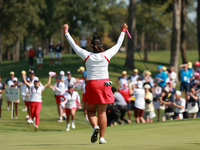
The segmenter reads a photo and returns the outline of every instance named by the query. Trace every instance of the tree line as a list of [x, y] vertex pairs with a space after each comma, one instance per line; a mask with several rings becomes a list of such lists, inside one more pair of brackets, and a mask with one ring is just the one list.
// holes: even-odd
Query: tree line
[[[45, 54], [47, 54], [48, 46], [50, 42], [56, 43], [56, 41], [60, 40], [62, 44], [67, 48], [67, 52], [71, 52], [69, 45], [65, 42], [63, 33], [62, 32], [62, 26], [64, 23], [68, 23], [70, 27], [70, 32], [77, 42], [83, 36], [90, 40], [91, 35], [97, 34], [103, 37], [103, 41], [105, 48], [112, 46], [118, 38], [120, 25], [124, 22], [128, 22], [130, 32], [134, 39], [134, 43], [139, 50], [144, 52], [144, 59], [148, 61], [148, 51], [167, 50], [171, 50], [171, 57], [170, 64], [177, 67], [177, 60], [180, 51], [183, 63], [187, 62], [186, 49], [196, 49], [200, 50], [200, 0], [191, 1], [189, 0], [133, 0], [123, 0], [119, 1], [115, 0], [89, 0], [85, 1], [81, 0], [28, 0], [0, 0], [0, 64], [4, 60], [12, 60], [16, 62], [25, 57], [24, 55], [27, 45], [33, 45], [35, 49], [40, 45], [43, 49]], [[127, 56], [125, 66], [130, 67], [134, 67], [134, 54], [132, 41], [130, 39], [126, 39], [123, 46], [127, 48]], [[197, 11], [197, 21], [192, 20], [187, 17], [187, 13], [190, 11]], [[198, 5], [196, 10], [194, 8], [195, 3]]]

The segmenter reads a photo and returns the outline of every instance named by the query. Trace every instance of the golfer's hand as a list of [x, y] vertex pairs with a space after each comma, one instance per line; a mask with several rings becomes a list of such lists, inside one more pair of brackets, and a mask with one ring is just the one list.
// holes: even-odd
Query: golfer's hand
[[121, 26], [122, 30], [127, 30], [128, 28], [129, 27], [125, 24], [127, 23], [123, 23]]
[[69, 28], [68, 24], [64, 24], [63, 29], [64, 32], [69, 29]]

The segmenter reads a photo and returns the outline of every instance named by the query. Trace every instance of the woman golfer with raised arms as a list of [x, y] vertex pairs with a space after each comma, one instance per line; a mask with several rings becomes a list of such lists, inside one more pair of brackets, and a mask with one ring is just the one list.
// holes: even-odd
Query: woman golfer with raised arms
[[[107, 124], [107, 119], [106, 114], [107, 104], [110, 103], [114, 103], [114, 98], [113, 94], [111, 90], [111, 83], [109, 80], [108, 65], [111, 58], [117, 53], [123, 42], [126, 31], [128, 27], [125, 23], [121, 25], [122, 31], [120, 35], [116, 45], [115, 45], [111, 48], [105, 51], [102, 47], [102, 42], [100, 37], [98, 36], [93, 36], [92, 40], [91, 41], [91, 46], [93, 50], [93, 52], [89, 52], [79, 47], [72, 38], [68, 31], [69, 27], [66, 23], [63, 27], [64, 32], [69, 43], [77, 54], [78, 55], [84, 60], [86, 68], [87, 73], [86, 96], [87, 110], [90, 123], [93, 128], [93, 132], [91, 138], [91, 142], [93, 143], [97, 141], [97, 137], [99, 132], [100, 132], [99, 144], [105, 144], [106, 142], [104, 138], [104, 136]], [[98, 117], [97, 119], [96, 113], [97, 112]]]

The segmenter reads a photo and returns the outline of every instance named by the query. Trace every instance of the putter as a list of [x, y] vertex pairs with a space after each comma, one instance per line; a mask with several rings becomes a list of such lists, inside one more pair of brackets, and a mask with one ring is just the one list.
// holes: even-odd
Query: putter
[[146, 68], [147, 69], [151, 68], [149, 67], [145, 64], [145, 62], [142, 58], [138, 50], [137, 49], [137, 48], [134, 44], [133, 38], [131, 36], [128, 30], [126, 30], [126, 32], [128, 36], [131, 40], [133, 44], [133, 46], [135, 50], [138, 54], [143, 63]]

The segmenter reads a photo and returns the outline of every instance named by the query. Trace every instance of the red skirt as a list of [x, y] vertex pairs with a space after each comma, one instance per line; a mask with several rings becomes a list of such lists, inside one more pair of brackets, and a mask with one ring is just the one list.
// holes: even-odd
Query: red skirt
[[105, 82], [109, 81], [109, 79], [101, 79], [97, 80], [91, 80], [87, 81], [86, 88], [86, 103], [90, 104], [88, 105], [101, 104], [105, 104], [114, 103], [114, 98], [113, 94], [111, 90], [111, 86], [105, 86], [105, 85], [104, 81]]

